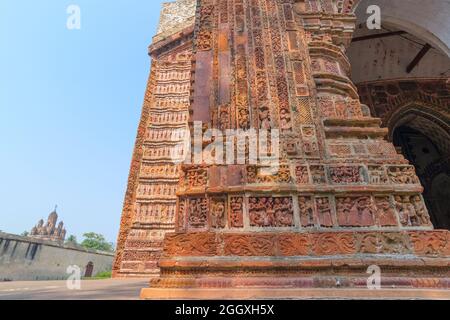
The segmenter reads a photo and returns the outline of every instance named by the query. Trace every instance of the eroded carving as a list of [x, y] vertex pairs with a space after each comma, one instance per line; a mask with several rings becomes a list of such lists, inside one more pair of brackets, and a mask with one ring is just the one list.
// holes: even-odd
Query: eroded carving
[[290, 227], [294, 226], [294, 218], [292, 198], [283, 197], [285, 198], [261, 197], [262, 198], [251, 197], [249, 200], [249, 209], [250, 225], [253, 227]]

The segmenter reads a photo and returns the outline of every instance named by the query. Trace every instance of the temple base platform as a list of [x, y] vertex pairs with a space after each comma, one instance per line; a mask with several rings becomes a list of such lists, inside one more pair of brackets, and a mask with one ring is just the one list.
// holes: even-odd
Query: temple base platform
[[141, 299], [146, 300], [382, 300], [450, 300], [450, 290], [424, 289], [383, 289], [379, 290], [357, 289], [282, 289], [254, 288], [248, 289], [244, 288], [236, 289], [155, 289], [147, 288], [141, 290]]
[[205, 299], [209, 300], [224, 299], [450, 299], [450, 231], [423, 231], [401, 232], [325, 232], [309, 233], [219, 234], [209, 233], [168, 235], [165, 244], [165, 256], [160, 260], [161, 276], [150, 280], [150, 288], [142, 289], [141, 299]]

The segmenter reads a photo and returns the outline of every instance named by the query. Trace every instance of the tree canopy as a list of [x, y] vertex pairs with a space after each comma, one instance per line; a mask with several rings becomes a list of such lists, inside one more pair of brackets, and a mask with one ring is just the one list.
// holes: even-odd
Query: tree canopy
[[91, 232], [83, 234], [84, 239], [81, 244], [81, 246], [87, 249], [100, 250], [98, 251], [114, 252], [113, 244], [109, 242], [107, 242], [104, 236], [93, 232]]

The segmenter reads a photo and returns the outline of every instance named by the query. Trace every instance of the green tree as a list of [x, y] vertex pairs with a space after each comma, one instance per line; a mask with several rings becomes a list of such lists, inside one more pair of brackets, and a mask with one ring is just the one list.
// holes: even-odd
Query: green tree
[[29, 232], [25, 231], [21, 234], [21, 236], [26, 237], [30, 236], [29, 235]]
[[78, 245], [77, 239], [75, 235], [71, 235], [67, 238], [66, 243], [67, 244]]
[[87, 249], [92, 249], [101, 251], [112, 252], [114, 251], [113, 246], [113, 244], [106, 241], [105, 237], [103, 235], [92, 232], [88, 233], [83, 234], [84, 239], [82, 243], [81, 242], [81, 246]]

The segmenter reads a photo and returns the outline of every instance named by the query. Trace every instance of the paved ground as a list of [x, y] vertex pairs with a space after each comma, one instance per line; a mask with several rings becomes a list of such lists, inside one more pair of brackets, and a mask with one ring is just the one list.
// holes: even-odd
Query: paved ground
[[148, 280], [89, 280], [87, 281], [81, 281], [81, 290], [69, 290], [66, 285], [66, 281], [46, 281], [24, 282], [0, 282], [0, 300], [138, 300], [141, 289], [148, 286]]
[[[65, 281], [6, 282], [0, 282], [0, 300], [138, 300], [142, 288], [148, 287], [148, 280], [89, 280], [81, 281], [81, 290], [69, 290]], [[264, 298], [287, 299], [292, 296], [298, 299], [389, 299], [417, 300], [424, 299], [450, 300], [450, 290], [410, 290], [404, 289], [375, 291], [352, 289], [313, 289], [295, 290], [288, 290], [270, 290], [267, 297], [262, 296], [260, 291], [256, 291], [256, 296], [252, 296], [254, 290], [232, 290], [233, 296], [227, 297], [227, 292], [220, 290], [190, 290], [187, 297], [185, 290], [172, 290], [159, 292], [158, 290], [148, 290], [147, 298], [174, 299], [185, 299], [190, 298], [199, 299], [230, 298], [250, 299], [255, 297]]]

